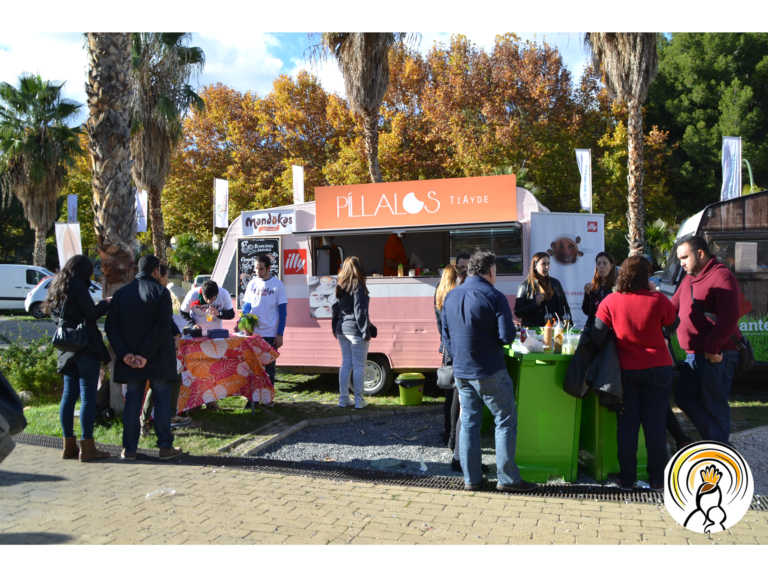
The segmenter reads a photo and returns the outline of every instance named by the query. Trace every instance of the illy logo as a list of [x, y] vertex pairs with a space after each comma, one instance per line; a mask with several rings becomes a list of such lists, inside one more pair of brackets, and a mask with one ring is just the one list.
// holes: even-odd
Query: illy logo
[[288, 250], [284, 250], [284, 274], [306, 274], [307, 272], [306, 268], [307, 260], [306, 249], [292, 249]]
[[587, 232], [598, 232], [598, 224], [597, 222], [589, 221], [588, 224], [587, 228]]

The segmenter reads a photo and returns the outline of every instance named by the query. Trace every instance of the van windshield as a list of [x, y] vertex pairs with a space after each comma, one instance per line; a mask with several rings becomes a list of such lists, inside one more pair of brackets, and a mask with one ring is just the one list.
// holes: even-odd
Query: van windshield
[[665, 267], [663, 271], [659, 276], [662, 283], [667, 284], [675, 284], [682, 270], [677, 254], [677, 249], [681, 242], [682, 239], [676, 241], [670, 252], [669, 256], [667, 258]]

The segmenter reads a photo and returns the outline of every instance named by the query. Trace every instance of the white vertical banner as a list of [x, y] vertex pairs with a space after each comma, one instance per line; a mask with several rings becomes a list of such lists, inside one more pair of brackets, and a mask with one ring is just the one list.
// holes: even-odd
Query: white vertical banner
[[69, 194], [67, 197], [67, 223], [77, 223], [77, 209], [78, 199], [77, 195], [73, 194]]
[[292, 165], [293, 173], [293, 204], [305, 203], [304, 186], [304, 171], [303, 166]]
[[228, 181], [226, 180], [215, 178], [214, 181], [215, 196], [214, 211], [214, 227], [227, 228], [229, 224], [228, 219]]
[[581, 177], [580, 190], [580, 201], [582, 209], [592, 211], [592, 178], [591, 153], [591, 149], [576, 149], [575, 152]]
[[740, 137], [723, 137], [722, 154], [722, 160], [723, 182], [721, 192], [721, 201], [735, 198], [741, 196], [742, 190], [741, 165], [742, 165], [742, 143]]
[[137, 232], [147, 232], [147, 216], [148, 194], [146, 190], [137, 191], [136, 200]]
[[533, 212], [531, 216], [530, 231], [530, 256], [538, 252], [546, 252], [550, 257], [550, 276], [556, 278], [561, 284], [571, 311], [574, 326], [582, 328], [586, 321], [586, 316], [582, 311], [582, 306], [585, 284], [593, 278], [595, 270], [595, 257], [604, 250], [604, 214]]
[[55, 227], [56, 241], [59, 258], [60, 268], [63, 268], [66, 263], [72, 256], [82, 254], [82, 249], [80, 227], [79, 223], [70, 223], [56, 222]]

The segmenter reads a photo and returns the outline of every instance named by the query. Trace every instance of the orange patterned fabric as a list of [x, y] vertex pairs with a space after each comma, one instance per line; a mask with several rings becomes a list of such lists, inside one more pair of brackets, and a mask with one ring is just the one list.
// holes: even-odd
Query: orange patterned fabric
[[177, 359], [181, 363], [182, 385], [179, 396], [178, 408], [180, 412], [229, 396], [240, 395], [264, 404], [273, 403], [275, 393], [273, 385], [265, 371], [264, 365], [275, 361], [280, 354], [258, 335], [248, 336], [231, 336], [225, 339], [194, 338], [181, 340]]

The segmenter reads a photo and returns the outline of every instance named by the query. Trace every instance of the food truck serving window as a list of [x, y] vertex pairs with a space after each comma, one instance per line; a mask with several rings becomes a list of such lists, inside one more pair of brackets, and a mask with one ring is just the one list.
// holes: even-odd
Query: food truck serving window
[[768, 240], [750, 240], [746, 241], [732, 240], [715, 240], [710, 241], [710, 252], [717, 257], [719, 262], [723, 263], [733, 272], [738, 275], [765, 274], [768, 270]]
[[495, 254], [497, 259], [497, 274], [519, 275], [523, 273], [522, 225], [515, 222], [501, 228], [491, 228], [456, 230], [450, 232], [450, 263], [455, 263], [456, 257], [461, 254], [472, 254], [478, 249]]

